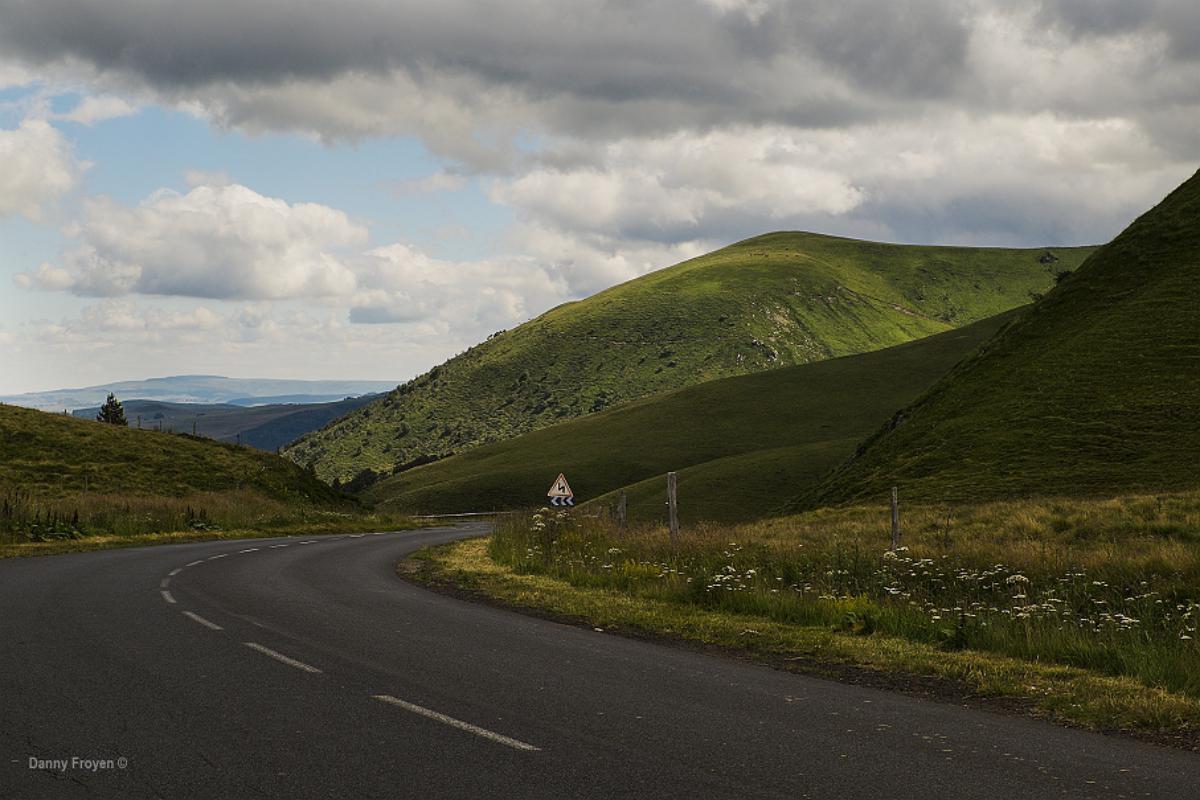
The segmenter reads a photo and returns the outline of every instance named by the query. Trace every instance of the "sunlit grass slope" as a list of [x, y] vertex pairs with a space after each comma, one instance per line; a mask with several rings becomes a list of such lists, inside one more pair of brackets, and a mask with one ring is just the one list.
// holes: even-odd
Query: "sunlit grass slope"
[[1040, 495], [1092, 496], [1121, 493], [1188, 489], [1200, 485], [1200, 177], [1198, 173], [1086, 261], [1077, 271], [868, 442], [863, 454], [833, 476], [816, 497], [805, 498], [800, 505], [820, 505], [878, 498], [895, 482], [908, 499], [957, 501]]
[[322, 502], [338, 499], [330, 488], [288, 460], [256, 450], [194, 437], [113, 426], [29, 409], [0, 405], [0, 486], [51, 498], [83, 491], [177, 496], [190, 492], [250, 488], [272, 498]]
[[346, 480], [365, 468], [388, 473], [419, 458], [464, 451], [647, 396], [715, 379], [882, 349], [972, 323], [1026, 303], [1052, 286], [1058, 273], [1075, 268], [1092, 250], [1087, 248], [1052, 249], [1054, 261], [1043, 250], [888, 245], [805, 233], [774, 233], [743, 241], [715, 252], [622, 284], [582, 301], [563, 305], [525, 324], [489, 339], [375, 402], [301, 439], [284, 453], [301, 464], [314, 464], [321, 478]]
[[204, 532], [218, 529], [293, 526], [322, 519], [343, 521], [357, 505], [290, 461], [258, 450], [182, 435], [119, 427], [29, 409], [0, 405], [0, 543], [37, 543], [97, 536], [125, 537], [185, 530]]
[[425, 512], [456, 512], [526, 507], [546, 503], [545, 492], [560, 470], [566, 473], [579, 500], [586, 500], [628, 485], [631, 519], [653, 521], [662, 517], [666, 470], [680, 470], [680, 492], [684, 519], [744, 520], [773, 512], [803, 487], [811, 487], [853, 451], [854, 445], [896, 409], [906, 405], [1013, 316], [1012, 311], [959, 329], [880, 351], [717, 380], [638, 401], [470, 451], [387, 478], [367, 492], [366, 499], [389, 509]]

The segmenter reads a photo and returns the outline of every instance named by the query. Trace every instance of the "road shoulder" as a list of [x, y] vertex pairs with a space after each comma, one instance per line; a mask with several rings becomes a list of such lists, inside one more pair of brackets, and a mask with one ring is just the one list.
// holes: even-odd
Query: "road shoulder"
[[730, 614], [624, 595], [608, 589], [581, 588], [547, 576], [518, 574], [488, 558], [484, 539], [476, 538], [422, 550], [397, 564], [397, 574], [403, 579], [464, 600], [485, 603], [553, 621], [759, 663], [778, 669], [1013, 715], [1032, 717], [1059, 724], [1200, 752], [1200, 701], [1148, 687], [1128, 678], [1111, 677], [1072, 667], [1040, 664], [974, 651], [947, 651], [894, 637], [855, 635], [821, 628], [786, 625], [759, 617]]

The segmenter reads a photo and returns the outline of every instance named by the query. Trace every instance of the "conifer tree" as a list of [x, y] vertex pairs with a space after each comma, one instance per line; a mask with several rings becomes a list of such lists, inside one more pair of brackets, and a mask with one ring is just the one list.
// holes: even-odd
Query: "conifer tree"
[[114, 393], [109, 393], [106, 402], [101, 408], [96, 418], [100, 422], [120, 426], [127, 426], [128, 424], [122, 404], [116, 399]]

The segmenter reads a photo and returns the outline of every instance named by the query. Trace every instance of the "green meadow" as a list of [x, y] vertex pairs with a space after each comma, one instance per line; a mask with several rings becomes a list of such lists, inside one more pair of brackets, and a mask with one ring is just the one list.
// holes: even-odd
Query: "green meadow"
[[878, 421], [917, 396], [1013, 317], [1011, 312], [961, 328], [883, 350], [712, 381], [637, 401], [467, 452], [384, 479], [366, 491], [363, 499], [387, 509], [427, 513], [525, 508], [545, 502], [545, 492], [560, 470], [566, 474], [579, 501], [593, 499], [601, 505], [616, 502], [608, 493], [627, 486], [631, 519], [657, 522], [663, 515], [666, 470], [679, 470], [684, 520], [743, 520], [775, 513], [798, 492], [815, 485], [827, 472], [852, 454], [857, 443], [876, 428]]
[[406, 519], [367, 513], [358, 502], [334, 491], [306, 470], [273, 454], [197, 437], [117, 426], [0, 404], [0, 555], [29, 555], [193, 538], [204, 538], [406, 526]]

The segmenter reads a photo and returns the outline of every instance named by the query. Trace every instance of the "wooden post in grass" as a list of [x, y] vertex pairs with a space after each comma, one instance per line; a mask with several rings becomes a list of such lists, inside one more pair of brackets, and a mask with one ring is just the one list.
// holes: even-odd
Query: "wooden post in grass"
[[893, 486], [891, 492], [891, 548], [894, 550], [899, 547], [901, 535], [899, 510], [898, 495], [898, 487]]
[[679, 532], [678, 508], [677, 495], [677, 476], [675, 472], [668, 472], [667, 477], [668, 510], [669, 514], [669, 530], [670, 538], [672, 543], [676, 542]]
[[627, 516], [627, 496], [623, 489], [619, 495], [616, 508], [616, 519], [619, 527], [624, 528], [626, 524]]

